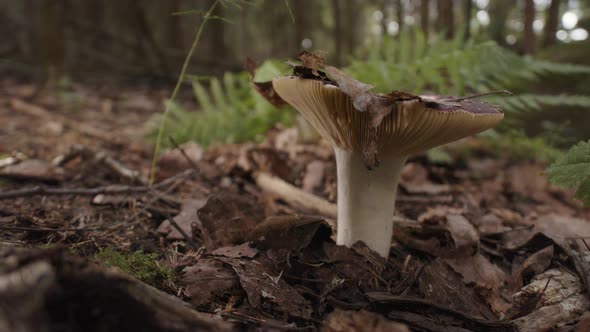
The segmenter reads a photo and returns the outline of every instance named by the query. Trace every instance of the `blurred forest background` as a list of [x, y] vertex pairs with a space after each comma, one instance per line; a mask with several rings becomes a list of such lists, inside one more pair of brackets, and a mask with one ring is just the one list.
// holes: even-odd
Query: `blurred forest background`
[[[303, 49], [324, 51], [328, 63], [343, 67], [357, 78], [385, 91], [400, 89], [418, 93], [468, 94], [508, 88], [516, 97], [491, 96], [488, 100], [501, 104], [508, 114], [502, 132], [511, 133], [510, 146], [515, 138], [524, 138], [526, 146], [548, 146], [544, 151], [567, 147], [590, 136], [590, 96], [590, 43], [587, 36], [590, 26], [590, 0], [376, 0], [372, 1], [350, 0], [230, 0], [109, 1], [37, 0], [0, 0], [0, 55], [2, 71], [49, 86], [79, 82], [112, 82], [157, 83], [172, 88], [199, 25], [207, 20], [202, 38], [190, 63], [187, 89], [192, 91], [197, 102], [194, 106], [169, 103], [174, 113], [169, 131], [180, 141], [194, 139], [205, 145], [216, 141], [235, 142], [253, 139], [277, 122], [289, 125], [296, 121], [290, 112], [278, 111], [251, 93], [247, 72], [243, 72], [243, 62], [248, 56], [263, 64], [259, 73], [262, 79], [289, 72], [282, 60], [293, 59]], [[213, 15], [205, 19], [204, 13], [214, 5]], [[533, 150], [534, 156], [544, 160], [543, 153]]]

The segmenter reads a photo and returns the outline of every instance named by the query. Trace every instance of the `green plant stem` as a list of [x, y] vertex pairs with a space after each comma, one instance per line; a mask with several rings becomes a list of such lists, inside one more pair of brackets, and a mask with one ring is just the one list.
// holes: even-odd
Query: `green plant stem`
[[[216, 0], [211, 6], [205, 14], [201, 23], [197, 31], [190, 49], [185, 59], [180, 73], [174, 89], [170, 98], [170, 102], [175, 100], [181, 85], [185, 78], [186, 71], [193, 54], [196, 49], [199, 42], [206, 23], [210, 18], [220, 0]], [[152, 185], [154, 181], [157, 163], [157, 158], [161, 148], [161, 142], [165, 127], [168, 112], [169, 112], [169, 103], [167, 103], [158, 131], [153, 157], [150, 169], [150, 173], [149, 184]]]

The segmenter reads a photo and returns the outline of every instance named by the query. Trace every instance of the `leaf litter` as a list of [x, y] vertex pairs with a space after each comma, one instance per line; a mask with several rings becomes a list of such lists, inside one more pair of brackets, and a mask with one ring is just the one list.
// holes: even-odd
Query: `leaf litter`
[[[392, 330], [453, 331], [530, 331], [559, 327], [565, 330], [579, 330], [588, 324], [588, 261], [589, 211], [576, 205], [571, 193], [549, 187], [535, 164], [521, 164], [492, 159], [481, 152], [481, 159], [459, 160], [442, 167], [420, 157], [411, 158], [404, 172], [399, 202], [397, 206], [395, 241], [387, 261], [357, 242], [351, 249], [335, 245], [326, 215], [310, 215], [281, 196], [270, 198], [256, 185], [254, 174], [266, 172], [331, 204], [334, 200], [335, 167], [329, 147], [298, 143], [296, 132], [276, 128], [260, 144], [220, 145], [187, 153], [198, 167], [198, 172], [177, 173], [194, 166], [177, 153], [167, 156], [172, 174], [160, 169], [160, 181], [153, 187], [114, 196], [106, 192], [109, 204], [92, 204], [97, 195], [77, 195], [73, 189], [116, 186], [142, 187], [127, 169], [146, 175], [150, 161], [141, 150], [127, 153], [109, 143], [85, 141], [89, 155], [106, 154], [117, 162], [107, 164], [79, 155], [57, 166], [64, 175], [56, 179], [51, 167], [18, 179], [2, 174], [2, 193], [20, 191], [22, 195], [0, 200], [0, 241], [4, 247], [58, 246], [58, 250], [25, 248], [1, 251], [0, 284], [11, 284], [12, 288], [0, 288], [1, 293], [30, 306], [31, 311], [10, 319], [46, 328], [66, 325], [61, 315], [41, 303], [82, 304], [76, 312], [87, 315], [92, 307], [103, 309], [103, 325], [87, 326], [90, 332], [120, 321], [137, 330], [149, 322], [155, 330], [278, 330], [301, 329], [332, 331]], [[158, 253], [158, 263], [172, 268], [176, 276], [155, 293], [133, 278], [89, 261], [101, 247]], [[68, 147], [60, 150], [43, 149], [26, 157], [48, 164], [57, 157], [68, 155]], [[295, 68], [302, 75], [318, 75], [323, 80], [335, 79], [330, 70]], [[135, 299], [109, 311], [107, 297]], [[32, 189], [36, 187], [73, 190], [71, 194], [56, 195]], [[21, 140], [8, 142], [1, 153], [23, 150]], [[401, 93], [391, 97], [402, 104], [419, 100]], [[184, 230], [184, 236], [163, 222], [171, 218]], [[181, 320], [165, 320], [173, 312], [180, 313]], [[92, 289], [101, 291], [101, 296], [87, 297]], [[46, 144], [30, 134], [31, 144]], [[31, 119], [18, 116], [12, 120], [25, 123]], [[76, 255], [64, 252], [59, 246], [70, 248]], [[362, 85], [358, 96], [368, 97]], [[0, 108], [0, 117], [10, 116]], [[73, 139], [71, 146], [81, 143]]]

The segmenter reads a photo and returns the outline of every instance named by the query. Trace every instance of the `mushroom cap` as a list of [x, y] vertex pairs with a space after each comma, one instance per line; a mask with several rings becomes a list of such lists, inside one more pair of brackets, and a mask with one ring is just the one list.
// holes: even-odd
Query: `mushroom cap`
[[[355, 109], [352, 99], [337, 86], [314, 79], [301, 78], [294, 76], [288, 76], [273, 79], [273, 87], [280, 97], [291, 105], [305, 117], [324, 139], [333, 145], [343, 149], [363, 152], [373, 143], [378, 151], [401, 156], [413, 154], [472, 135], [493, 127], [502, 120], [503, 114], [498, 106], [471, 99], [454, 102], [445, 101], [437, 97], [426, 97], [402, 98], [392, 103], [392, 110], [376, 124], [370, 112]], [[391, 98], [392, 95], [372, 95], [376, 98]]]

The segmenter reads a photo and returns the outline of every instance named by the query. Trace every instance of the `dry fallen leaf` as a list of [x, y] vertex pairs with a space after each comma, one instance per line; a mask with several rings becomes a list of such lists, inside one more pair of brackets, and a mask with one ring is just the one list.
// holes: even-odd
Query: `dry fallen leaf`
[[188, 297], [191, 304], [198, 308], [205, 306], [210, 306], [217, 299], [223, 299], [225, 294], [238, 285], [238, 279], [233, 270], [217, 260], [207, 259], [200, 259], [197, 264], [187, 267], [183, 270], [183, 274], [180, 281], [180, 285], [186, 285], [184, 291], [184, 295]]
[[323, 326], [321, 330], [323, 332], [360, 332], [364, 331], [385, 332], [409, 332], [410, 330], [406, 325], [389, 320], [377, 314], [363, 310], [359, 311], [348, 311], [338, 309], [328, 316], [327, 321]]
[[396, 222], [394, 225], [394, 238], [399, 242], [409, 247], [429, 254], [438, 257], [455, 258], [473, 256], [479, 251], [479, 236], [477, 231], [474, 227], [465, 217], [460, 214], [460, 210], [442, 207], [439, 207], [434, 209], [430, 209], [419, 217], [419, 222]]
[[[188, 235], [192, 237], [193, 232], [192, 225], [198, 222], [197, 211], [199, 209], [205, 205], [206, 201], [202, 199], [187, 199], [182, 204], [180, 213], [176, 216], [173, 217], [177, 225]], [[176, 228], [171, 225], [170, 221], [166, 218], [160, 225], [157, 230], [158, 233], [165, 235], [167, 240], [181, 240], [185, 238]]]
[[43, 160], [37, 159], [28, 159], [15, 164], [10, 165], [0, 168], [0, 177], [21, 180], [31, 180], [55, 183], [63, 181], [65, 177], [65, 173], [63, 169]]

